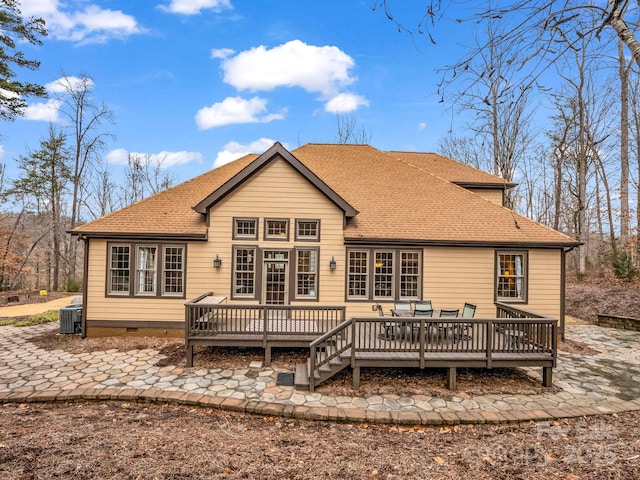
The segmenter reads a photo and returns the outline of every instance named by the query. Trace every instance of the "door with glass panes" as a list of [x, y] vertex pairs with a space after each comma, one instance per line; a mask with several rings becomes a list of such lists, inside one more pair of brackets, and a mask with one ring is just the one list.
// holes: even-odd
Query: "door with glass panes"
[[276, 250], [268, 250], [264, 252], [263, 265], [263, 289], [262, 296], [264, 304], [273, 305], [285, 305], [289, 304], [289, 279], [288, 275], [289, 267], [289, 251]]

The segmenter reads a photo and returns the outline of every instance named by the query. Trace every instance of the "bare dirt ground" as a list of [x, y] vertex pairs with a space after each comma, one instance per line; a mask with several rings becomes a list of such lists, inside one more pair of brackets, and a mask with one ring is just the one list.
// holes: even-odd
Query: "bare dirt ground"
[[[408, 428], [389, 426], [339, 424], [237, 414], [201, 408], [107, 402], [103, 403], [45, 405], [7, 405], [0, 407], [0, 479], [98, 478], [149, 479], [259, 478], [276, 479], [348, 478], [353, 479], [403, 478], [484, 479], [640, 479], [640, 413], [512, 425], [485, 425]], [[444, 386], [444, 371], [364, 369], [361, 390], [353, 392], [348, 374], [318, 388], [322, 394], [367, 395], [380, 393], [449, 395]], [[594, 322], [596, 313], [605, 309], [614, 314], [636, 316], [640, 310], [640, 289], [590, 283], [568, 286], [567, 312], [578, 322]], [[77, 352], [111, 349], [159, 348], [169, 357], [162, 364], [184, 362], [184, 350], [179, 340], [138, 338], [84, 339], [52, 335], [36, 339], [41, 347]], [[458, 390], [465, 393], [536, 393], [544, 389], [519, 368], [497, 371], [459, 371]], [[200, 350], [196, 357], [196, 368], [241, 368], [262, 357], [262, 350], [244, 349]], [[273, 366], [288, 369], [306, 357], [305, 350], [290, 352], [274, 351]], [[566, 352], [594, 353], [585, 345], [570, 341], [559, 347]]]
[[593, 417], [556, 422], [529, 423], [514, 425], [480, 425], [407, 428], [388, 426], [339, 424], [237, 414], [202, 408], [106, 402], [102, 403], [47, 405], [7, 405], [0, 407], [0, 477], [6, 480], [39, 479], [204, 479], [227, 478], [270, 479], [403, 479], [426, 478], [451, 479], [640, 479], [640, 414], [634, 413], [617, 416]]
[[612, 315], [640, 318], [640, 283], [629, 284], [613, 278], [604, 278], [580, 282], [568, 282], [566, 290], [566, 308], [567, 314], [593, 324], [597, 323], [597, 315], [606, 313]]
[[[67, 297], [71, 295], [82, 295], [79, 293], [49, 292], [45, 295], [41, 295], [39, 291], [27, 290], [29, 291], [20, 291], [4, 292], [0, 293], [0, 316], [2, 312], [1, 308], [6, 306], [19, 305], [48, 302], [55, 299]], [[18, 302], [9, 302], [10, 297], [18, 297]]]

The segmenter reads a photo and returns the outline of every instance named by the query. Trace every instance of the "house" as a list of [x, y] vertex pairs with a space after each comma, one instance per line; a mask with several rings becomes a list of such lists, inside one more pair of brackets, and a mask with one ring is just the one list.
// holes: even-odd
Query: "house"
[[277, 142], [263, 154], [246, 156], [73, 230], [85, 243], [83, 333], [88, 336], [123, 334], [184, 335], [185, 303], [210, 291], [226, 305], [239, 305], [344, 306], [346, 317], [370, 316], [377, 303], [387, 312], [396, 300], [431, 300], [435, 308], [461, 308], [465, 301], [477, 305], [476, 317], [496, 317], [496, 301], [559, 320], [562, 332], [564, 316], [564, 254], [579, 244], [573, 239], [522, 216], [502, 206], [504, 191], [515, 186], [497, 177], [436, 154], [381, 151], [366, 145], [307, 144], [290, 152]]

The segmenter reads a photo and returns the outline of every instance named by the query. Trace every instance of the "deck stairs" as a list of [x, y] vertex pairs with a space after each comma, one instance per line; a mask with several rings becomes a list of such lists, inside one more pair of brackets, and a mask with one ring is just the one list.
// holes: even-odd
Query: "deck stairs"
[[[316, 386], [326, 381], [350, 365], [351, 361], [351, 349], [343, 350], [347, 343], [346, 340], [341, 340], [333, 345], [328, 345], [322, 350], [316, 352], [316, 364], [322, 363], [324, 359], [328, 360], [313, 371], [315, 387]], [[295, 372], [294, 381], [295, 388], [302, 390], [309, 389], [310, 384], [311, 366], [311, 360], [309, 357], [306, 363], [297, 364]]]

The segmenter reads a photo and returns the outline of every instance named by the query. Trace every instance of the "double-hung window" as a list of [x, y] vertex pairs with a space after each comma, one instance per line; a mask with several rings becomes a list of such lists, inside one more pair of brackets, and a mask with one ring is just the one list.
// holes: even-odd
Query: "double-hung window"
[[296, 252], [296, 292], [295, 297], [298, 299], [317, 299], [317, 273], [318, 253], [316, 249], [298, 249]]
[[347, 250], [347, 300], [380, 300], [387, 301], [399, 299], [408, 300], [421, 299], [422, 277], [422, 251], [415, 249], [402, 250], [393, 248], [387, 249], [360, 248]]
[[157, 290], [157, 246], [143, 245], [136, 248], [136, 286], [135, 295], [155, 295]]
[[374, 299], [394, 299], [394, 251], [374, 251]]
[[496, 300], [506, 302], [527, 302], [527, 253], [520, 251], [498, 251], [496, 254]]
[[421, 271], [420, 258], [420, 253], [416, 251], [400, 251], [400, 286], [399, 299], [420, 299], [420, 275]]
[[255, 298], [256, 294], [255, 290], [256, 274], [256, 247], [234, 247], [233, 294], [234, 298]]
[[108, 247], [107, 295], [140, 296], [174, 296], [182, 297], [185, 292], [185, 255], [186, 249], [185, 245], [139, 244], [132, 244], [110, 243]]
[[109, 265], [107, 291], [113, 295], [129, 295], [130, 291], [130, 258], [131, 246], [127, 244], [110, 245], [109, 254]]
[[163, 249], [164, 262], [163, 279], [163, 294], [168, 296], [172, 295], [181, 296], [184, 294], [184, 246], [164, 246]]
[[369, 270], [368, 271], [369, 252], [366, 250], [348, 250], [348, 260], [347, 297], [350, 299], [368, 299], [368, 294]]

